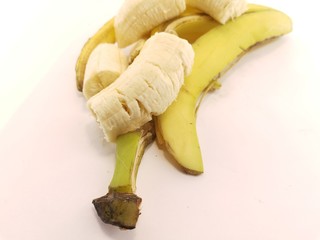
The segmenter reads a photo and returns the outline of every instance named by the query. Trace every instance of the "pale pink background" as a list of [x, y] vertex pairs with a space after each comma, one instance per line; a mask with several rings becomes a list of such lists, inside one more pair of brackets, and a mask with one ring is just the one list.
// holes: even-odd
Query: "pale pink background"
[[91, 200], [106, 193], [114, 165], [114, 145], [104, 143], [102, 134], [86, 107], [84, 98], [76, 91], [74, 65], [83, 44], [104, 22], [116, 13], [122, 1], [94, 0], [44, 1], [40, 4], [37, 0], [21, 1], [3, 3], [0, 18], [0, 67], [0, 240], [109, 240], [113, 239], [162, 240], [320, 240], [320, 89], [318, 17], [318, 9], [314, 1], [264, 0], [254, 1], [284, 11], [293, 18], [294, 32], [248, 54], [221, 79], [222, 88], [206, 97], [198, 113], [198, 129], [206, 172], [198, 177], [185, 175], [172, 166], [154, 144], [146, 152], [139, 171], [137, 194], [143, 198], [142, 211], [136, 230], [124, 231], [102, 224], [96, 216]]

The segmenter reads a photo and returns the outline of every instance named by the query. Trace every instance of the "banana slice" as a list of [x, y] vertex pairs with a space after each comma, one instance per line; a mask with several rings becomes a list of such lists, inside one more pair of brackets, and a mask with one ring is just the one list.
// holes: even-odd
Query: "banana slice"
[[147, 0], [149, 1], [141, 0], [126, 0], [120, 9], [117, 15], [116, 15], [114, 24], [116, 37], [118, 43], [121, 48], [125, 47], [135, 42], [141, 38], [155, 27], [163, 22], [173, 18], [177, 16], [183, 12], [186, 8], [185, 0], [174, 0], [176, 1], [168, 0]]
[[233, 19], [239, 16], [247, 10], [247, 4], [245, 0], [186, 0], [187, 5], [197, 8], [203, 11], [209, 15], [217, 21], [223, 24], [227, 22], [228, 20]]
[[88, 99], [99, 92], [105, 88], [117, 79], [120, 75], [128, 66], [128, 61], [126, 56], [121, 49], [119, 49], [115, 44], [103, 43], [105, 44], [100, 44], [94, 49], [89, 58], [86, 67], [84, 79], [83, 94]]
[[96, 118], [104, 132], [107, 141], [115, 141], [117, 136], [136, 129], [152, 119], [152, 115], [158, 115], [164, 112], [167, 108], [175, 99], [184, 81], [184, 77], [188, 75], [191, 71], [194, 59], [194, 52], [191, 45], [187, 41], [172, 34], [163, 32], [154, 35], [146, 41], [140, 53], [129, 67], [121, 74], [119, 78], [108, 87], [89, 99], [88, 106]]

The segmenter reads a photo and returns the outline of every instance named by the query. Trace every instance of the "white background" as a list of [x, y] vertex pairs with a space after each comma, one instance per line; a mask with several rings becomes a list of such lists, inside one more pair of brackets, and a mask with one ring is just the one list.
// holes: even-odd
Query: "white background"
[[206, 97], [198, 113], [198, 129], [206, 172], [198, 177], [185, 175], [174, 168], [154, 143], [147, 151], [141, 164], [137, 185], [137, 194], [143, 198], [141, 214], [136, 230], [122, 231], [115, 227], [103, 224], [96, 215], [91, 200], [105, 194], [112, 175], [114, 164], [114, 146], [103, 141], [103, 136], [85, 105], [85, 100], [75, 87], [75, 62], [85, 41], [116, 12], [123, 1], [94, 0], [44, 1], [1, 1], [0, 27], [1, 31], [0, 48], [0, 240], [85, 240], [128, 239], [151, 240], [170, 239], [261, 240], [320, 240], [320, 78], [319, 61], [318, 8], [312, 0], [298, 1], [257, 0], [251, 3], [260, 3], [282, 10], [293, 19], [294, 32], [249, 53], [222, 78], [222, 88]]

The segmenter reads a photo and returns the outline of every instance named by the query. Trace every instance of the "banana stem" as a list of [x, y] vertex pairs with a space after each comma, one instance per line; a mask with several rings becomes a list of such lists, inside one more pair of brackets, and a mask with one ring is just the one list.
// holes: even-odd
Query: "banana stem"
[[147, 146], [152, 142], [155, 137], [153, 122], [149, 122], [139, 129], [135, 131], [119, 136], [116, 141], [116, 163], [113, 177], [109, 185], [109, 190], [106, 195], [93, 200], [93, 203], [98, 215], [104, 223], [111, 224], [126, 229], [134, 229], [140, 214], [139, 207], [141, 203], [142, 199], [135, 194], [136, 186], [136, 180], [139, 167], [142, 157]]

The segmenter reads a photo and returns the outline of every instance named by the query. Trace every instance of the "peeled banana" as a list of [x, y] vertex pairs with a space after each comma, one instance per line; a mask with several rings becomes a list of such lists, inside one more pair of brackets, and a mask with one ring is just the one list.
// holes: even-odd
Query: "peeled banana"
[[192, 174], [199, 174], [203, 172], [203, 165], [200, 147], [196, 129], [196, 110], [199, 98], [206, 88], [246, 52], [253, 46], [268, 39], [273, 38], [289, 33], [292, 29], [292, 23], [290, 18], [285, 14], [279, 11], [265, 7], [254, 5], [250, 5], [249, 12], [223, 25], [217, 26], [212, 29], [196, 40], [192, 45], [195, 53], [195, 59], [191, 74], [187, 76], [177, 98], [168, 108], [165, 112], [155, 119], [157, 141], [160, 147], [166, 149], [186, 172]]
[[116, 37], [118, 45], [122, 48], [127, 46], [137, 41], [145, 35], [149, 33], [153, 28], [165, 21], [173, 18], [177, 16], [183, 12], [186, 8], [185, 0], [174, 0], [176, 1], [168, 0], [147, 0], [149, 1], [141, 0], [126, 0], [115, 17], [115, 21], [114, 24]]
[[191, 71], [194, 58], [194, 52], [191, 45], [185, 40], [171, 34], [162, 32], [154, 35], [146, 41], [140, 53], [129, 67], [120, 76], [116, 81], [88, 100], [88, 106], [103, 130], [106, 140], [112, 142], [116, 140], [117, 136], [134, 130], [151, 120], [153, 116], [163, 113], [167, 108], [175, 99], [183, 83], [184, 79]]
[[127, 57], [123, 51], [116, 46], [118, 45], [107, 43], [102, 43], [97, 46], [92, 52], [87, 62], [85, 71], [84, 80], [83, 92], [84, 96], [88, 99], [96, 94], [116, 80], [128, 66], [128, 61]]

